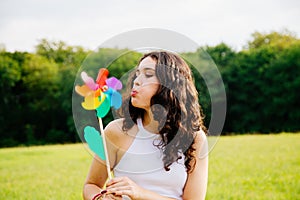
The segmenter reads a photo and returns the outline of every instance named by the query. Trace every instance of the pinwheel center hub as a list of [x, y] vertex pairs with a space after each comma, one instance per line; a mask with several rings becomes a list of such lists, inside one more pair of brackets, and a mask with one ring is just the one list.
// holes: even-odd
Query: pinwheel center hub
[[108, 86], [106, 85], [105, 85], [101, 88], [103, 92], [104, 92], [108, 90]]

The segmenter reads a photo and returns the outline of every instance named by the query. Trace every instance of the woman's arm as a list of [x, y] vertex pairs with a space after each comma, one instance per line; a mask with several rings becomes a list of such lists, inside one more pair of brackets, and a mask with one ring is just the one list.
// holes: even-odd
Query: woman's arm
[[106, 165], [99, 160], [101, 159], [97, 156], [95, 156], [91, 165], [90, 170], [87, 177], [85, 184], [84, 183], [83, 194], [84, 200], [91, 200], [96, 194], [100, 193], [100, 192], [105, 184], [106, 180], [108, 176], [106, 168]]
[[208, 145], [206, 136], [204, 132], [200, 130], [195, 138], [195, 143], [194, 143], [196, 150], [196, 162], [195, 167], [192, 172], [188, 174], [188, 178], [184, 189], [183, 195], [183, 199], [186, 200], [204, 200], [206, 195], [208, 176]]
[[[83, 192], [83, 196], [84, 200], [90, 200], [97, 194], [101, 192], [102, 188], [104, 188], [106, 182], [108, 177], [105, 161], [100, 158], [96, 155], [95, 155], [92, 162], [91, 166], [84, 185]], [[118, 150], [114, 144], [117, 139], [118, 141], [117, 135], [118, 137], [119, 131], [119, 125], [120, 121], [114, 121], [107, 125], [105, 129], [107, 149], [108, 151], [110, 166], [114, 166], [114, 165], [116, 161], [116, 155]]]

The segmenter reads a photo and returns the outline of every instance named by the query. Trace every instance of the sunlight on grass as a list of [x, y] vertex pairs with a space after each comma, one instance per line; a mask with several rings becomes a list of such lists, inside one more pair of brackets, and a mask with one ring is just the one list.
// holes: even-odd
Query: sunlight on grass
[[92, 157], [84, 147], [82, 144], [73, 144], [71, 145], [57, 145], [49, 146], [29, 147], [2, 149], [0, 151], [0, 157], [1, 155], [0, 166], [1, 183], [0, 188], [0, 199], [72, 199], [81, 199], [81, 193], [83, 185]]
[[[281, 134], [277, 135], [255, 135], [233, 136], [221, 136], [214, 148], [210, 153], [209, 180], [207, 196], [207, 200], [232, 199], [249, 199], [253, 200], [260, 199], [300, 199], [300, 175], [299, 171], [300, 161], [300, 134]], [[92, 157], [88, 150], [81, 144], [71, 144], [69, 145], [57, 145], [30, 147], [8, 148], [0, 149], [0, 174], [1, 178], [0, 189], [0, 199], [46, 199], [73, 199], [75, 200], [82, 199], [81, 195], [83, 183], [88, 172]]]
[[258, 199], [286, 199], [300, 199], [300, 175], [299, 171], [300, 161], [300, 134], [280, 134], [278, 135], [255, 135], [235, 136], [221, 137], [218, 143], [210, 155], [209, 181], [207, 199], [249, 199], [253, 200]]

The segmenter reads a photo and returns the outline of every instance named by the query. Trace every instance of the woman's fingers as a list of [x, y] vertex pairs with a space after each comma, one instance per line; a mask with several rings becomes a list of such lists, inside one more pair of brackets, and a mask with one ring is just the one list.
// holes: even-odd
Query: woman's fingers
[[118, 196], [111, 194], [106, 194], [104, 198], [102, 199], [107, 200], [122, 200], [122, 196]]
[[108, 181], [106, 189], [107, 189], [107, 193], [118, 195], [126, 195], [134, 199], [141, 196], [142, 190], [137, 184], [127, 177], [118, 177]]
[[129, 179], [130, 178], [124, 177], [118, 177], [113, 179], [107, 183], [107, 193], [109, 193], [117, 195], [121, 195], [134, 196], [134, 193], [136, 184]]
[[107, 193], [109, 194], [122, 195], [132, 195], [132, 187], [128, 186], [125, 185], [125, 186], [112, 187], [107, 189]]
[[124, 182], [128, 182], [130, 179], [126, 177], [117, 177], [115, 178], [114, 178], [108, 181], [107, 183], [107, 187], [108, 187], [117, 183]]

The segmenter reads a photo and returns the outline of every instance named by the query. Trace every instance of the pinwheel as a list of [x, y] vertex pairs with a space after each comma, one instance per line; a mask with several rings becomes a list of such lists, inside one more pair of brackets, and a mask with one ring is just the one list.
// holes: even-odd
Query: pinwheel
[[96, 81], [93, 80], [93, 78], [89, 77], [85, 71], [81, 72], [81, 78], [85, 84], [81, 86], [76, 85], [75, 90], [78, 94], [84, 97], [84, 100], [81, 104], [84, 109], [89, 110], [96, 110], [96, 115], [97, 115], [100, 128], [101, 136], [99, 133], [94, 127], [88, 126], [84, 127], [84, 137], [89, 146], [92, 151], [98, 155], [101, 159], [106, 161], [106, 165], [108, 174], [111, 180], [110, 166], [108, 158], [105, 135], [103, 128], [102, 118], [106, 116], [110, 109], [110, 107], [114, 107], [116, 109], [120, 108], [122, 102], [122, 98], [121, 94], [117, 90], [122, 90], [122, 83], [118, 79], [114, 77], [108, 78], [109, 71], [105, 68], [100, 68]]
[[82, 86], [76, 86], [75, 91], [80, 95], [84, 97], [84, 102], [82, 103], [82, 107], [87, 110], [97, 110], [97, 117], [103, 118], [109, 111], [111, 106], [117, 109], [120, 107], [122, 102], [122, 98], [120, 93], [116, 91], [122, 89], [122, 83], [116, 77], [107, 78], [109, 73], [107, 69], [101, 68], [99, 71], [98, 76], [96, 82], [84, 72], [81, 73], [81, 77], [85, 84]]

